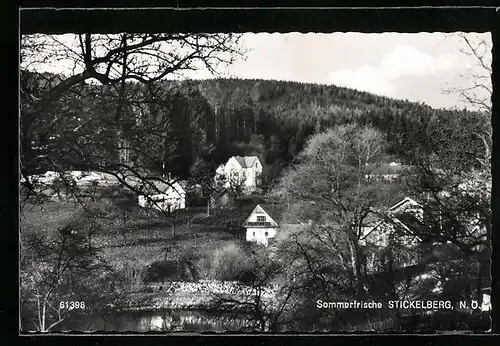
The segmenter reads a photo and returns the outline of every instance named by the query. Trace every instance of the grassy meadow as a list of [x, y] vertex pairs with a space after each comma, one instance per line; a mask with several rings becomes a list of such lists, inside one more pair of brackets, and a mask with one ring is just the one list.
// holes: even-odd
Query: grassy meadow
[[84, 203], [63, 201], [46, 201], [37, 204], [25, 203], [21, 204], [21, 216], [20, 220], [21, 238], [30, 232], [48, 235], [56, 235], [63, 228], [93, 227], [92, 238], [92, 246], [97, 249], [101, 260], [117, 274], [120, 292], [132, 294], [148, 293], [148, 283], [170, 281], [195, 281], [199, 279], [207, 279], [224, 280], [235, 279], [235, 275], [247, 264], [245, 253], [251, 245], [244, 241], [245, 233], [241, 225], [255, 205], [255, 198], [242, 198], [231, 208], [212, 210], [208, 216], [205, 207], [193, 207], [175, 211], [170, 215], [139, 207], [134, 197], [126, 197], [105, 197]]

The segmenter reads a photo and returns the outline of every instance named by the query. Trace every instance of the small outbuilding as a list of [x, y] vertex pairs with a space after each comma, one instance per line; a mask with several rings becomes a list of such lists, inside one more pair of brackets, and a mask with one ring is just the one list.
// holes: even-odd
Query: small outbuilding
[[142, 193], [138, 196], [138, 203], [141, 207], [152, 208], [163, 211], [168, 211], [168, 212], [179, 209], [185, 209], [186, 205], [186, 192], [179, 182], [168, 182], [160, 180], [146, 180], [140, 188]]

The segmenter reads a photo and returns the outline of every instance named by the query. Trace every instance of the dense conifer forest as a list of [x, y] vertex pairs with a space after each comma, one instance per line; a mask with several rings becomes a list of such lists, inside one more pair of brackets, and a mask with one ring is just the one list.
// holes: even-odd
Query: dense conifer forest
[[[51, 106], [51, 111], [42, 117], [21, 118], [26, 169], [39, 173], [49, 168], [44, 152], [55, 151], [65, 154], [69, 166], [80, 165], [94, 158], [104, 161], [111, 160], [118, 153], [108, 148], [116, 148], [116, 127], [121, 128], [122, 138], [128, 141], [132, 150], [127, 158], [132, 165], [139, 165], [158, 173], [164, 170], [185, 179], [189, 174], [190, 168], [197, 158], [202, 158], [214, 167], [234, 155], [258, 155], [266, 165], [265, 176], [272, 181], [285, 165], [293, 161], [311, 135], [340, 124], [357, 123], [361, 125], [369, 124], [380, 130], [387, 137], [389, 157], [407, 164], [414, 164], [421, 160], [432, 160], [438, 168], [473, 167], [484, 149], [480, 136], [474, 135], [489, 129], [489, 118], [482, 113], [463, 110], [434, 109], [424, 104], [392, 99], [333, 85], [322, 85], [280, 81], [233, 79], [212, 79], [191, 81], [164, 81], [148, 85], [129, 83], [119, 92], [111, 87], [88, 84], [78, 85]], [[53, 80], [60, 77], [48, 74], [25, 73], [21, 74], [22, 106], [28, 108]], [[134, 160], [134, 150], [142, 151], [141, 159]], [[66, 149], [56, 148], [64, 143]]]

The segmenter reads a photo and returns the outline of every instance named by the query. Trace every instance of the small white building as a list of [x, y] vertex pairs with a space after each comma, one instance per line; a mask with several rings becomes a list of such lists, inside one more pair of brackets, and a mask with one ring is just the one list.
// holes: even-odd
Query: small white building
[[404, 213], [405, 214], [413, 215], [416, 219], [422, 221], [423, 217], [423, 210], [421, 205], [413, 199], [406, 197], [388, 209], [387, 215], [393, 219], [390, 222], [374, 216], [372, 219], [367, 221], [362, 233], [360, 240], [360, 245], [366, 245], [370, 244], [382, 247], [388, 246], [390, 235], [394, 233], [397, 229], [406, 230], [405, 234], [400, 235], [398, 238], [409, 246], [416, 246], [420, 240], [398, 216]]
[[156, 209], [162, 211], [171, 211], [179, 209], [184, 209], [186, 206], [186, 193], [184, 188], [177, 182], [166, 182], [159, 180], [146, 180], [139, 188], [143, 193], [138, 196], [138, 204], [142, 207]]
[[385, 181], [393, 181], [397, 179], [403, 174], [407, 174], [412, 171], [413, 167], [408, 165], [403, 165], [394, 161], [390, 163], [367, 163], [365, 169], [365, 174], [364, 176], [366, 180]]
[[224, 180], [224, 185], [227, 189], [232, 185], [240, 185], [245, 192], [250, 192], [255, 190], [260, 184], [260, 177], [262, 173], [263, 166], [257, 156], [247, 156], [243, 157], [237, 156], [233, 156], [224, 164], [219, 165], [216, 170], [215, 180], [217, 181]]
[[276, 238], [282, 227], [286, 225], [296, 225], [301, 223], [297, 220], [292, 220], [292, 222], [283, 222], [283, 217], [285, 209], [282, 205], [270, 205], [258, 204], [253, 210], [242, 226], [246, 229], [246, 240], [250, 242], [254, 242], [268, 246], [269, 242], [269, 239]]
[[[421, 253], [419, 247], [423, 240], [411, 229], [413, 223], [407, 221], [419, 220], [421, 223], [423, 216], [423, 210], [421, 205], [413, 199], [406, 197], [394, 205], [384, 212], [385, 216], [380, 215], [371, 215], [365, 219], [359, 244], [366, 247], [367, 260], [366, 264], [369, 271], [374, 270], [380, 261], [379, 254], [380, 249], [390, 246], [391, 238], [394, 236], [398, 243], [406, 249], [408, 253], [404, 255], [400, 254], [400, 266], [405, 267], [417, 264], [420, 260]], [[406, 220], [409, 216], [413, 220]]]

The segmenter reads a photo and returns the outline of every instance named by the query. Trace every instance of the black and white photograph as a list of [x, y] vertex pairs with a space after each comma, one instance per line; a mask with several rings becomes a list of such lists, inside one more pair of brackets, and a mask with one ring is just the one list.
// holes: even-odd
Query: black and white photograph
[[491, 330], [491, 158], [492, 34], [475, 32], [366, 33], [354, 32], [138, 33], [134, 32], [102, 33], [20, 34], [19, 87], [19, 234], [20, 332], [266, 332], [486, 332]]

